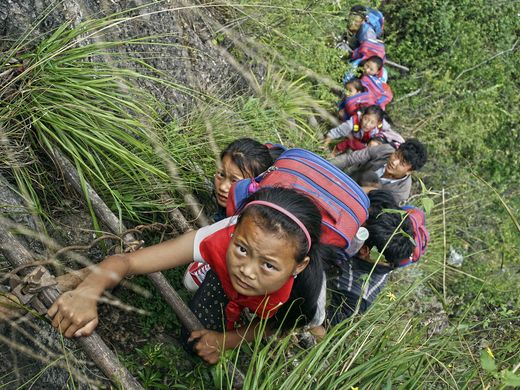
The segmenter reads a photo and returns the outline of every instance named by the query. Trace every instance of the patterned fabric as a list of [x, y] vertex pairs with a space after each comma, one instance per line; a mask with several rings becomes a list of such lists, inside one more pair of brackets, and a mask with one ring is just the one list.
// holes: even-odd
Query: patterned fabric
[[[339, 276], [330, 282], [330, 288], [332, 291], [330, 304], [328, 308], [328, 317], [331, 321], [332, 325], [336, 325], [345, 319], [353, 315], [359, 300], [359, 313], [365, 312], [372, 303], [383, 288], [391, 271], [391, 268], [383, 265], [376, 265], [355, 257], [344, 261], [341, 265], [341, 271]], [[364, 285], [368, 277], [368, 282]]]

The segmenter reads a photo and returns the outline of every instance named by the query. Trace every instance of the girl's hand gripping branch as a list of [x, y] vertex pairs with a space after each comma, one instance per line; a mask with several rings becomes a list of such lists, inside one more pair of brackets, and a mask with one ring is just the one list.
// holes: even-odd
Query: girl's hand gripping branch
[[220, 357], [221, 352], [224, 348], [224, 333], [204, 329], [202, 330], [193, 331], [188, 341], [198, 340], [197, 341], [193, 348], [196, 353], [205, 361], [210, 364], [216, 364]]
[[87, 288], [78, 288], [73, 291], [65, 293], [57, 299], [48, 311], [48, 315], [53, 319], [52, 325], [60, 331], [66, 338], [84, 336], [89, 336], [98, 324], [97, 301], [99, 297], [95, 291], [91, 291]]
[[88, 336], [93, 332], [98, 323], [97, 302], [105, 290], [114, 287], [126, 276], [138, 274], [145, 274], [160, 271], [189, 263], [193, 258], [193, 245], [196, 231], [191, 231], [175, 239], [130, 253], [111, 256], [101, 262], [98, 266], [92, 267], [92, 271], [89, 275], [75, 290], [65, 293], [56, 300], [47, 313], [52, 320], [52, 325], [56, 328], [66, 337]]

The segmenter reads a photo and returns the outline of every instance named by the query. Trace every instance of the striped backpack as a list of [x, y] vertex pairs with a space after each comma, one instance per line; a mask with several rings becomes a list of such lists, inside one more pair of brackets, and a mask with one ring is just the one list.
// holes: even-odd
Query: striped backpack
[[367, 91], [368, 92], [361, 92], [349, 97], [343, 99], [338, 106], [340, 110], [344, 109], [345, 114], [341, 120], [345, 121], [352, 117], [356, 115], [357, 112], [363, 108], [376, 104], [376, 98], [372, 93]]
[[430, 236], [426, 226], [426, 217], [424, 211], [414, 206], [407, 205], [402, 207], [406, 212], [411, 223], [414, 233], [415, 248], [410, 257], [401, 261], [398, 267], [404, 267], [417, 262], [420, 258], [426, 252], [426, 248], [429, 241]]
[[375, 96], [376, 100], [376, 104], [380, 106], [384, 110], [386, 110], [386, 106], [393, 100], [393, 93], [389, 85], [381, 80], [376, 76], [363, 75], [361, 78], [361, 82], [365, 88]]
[[289, 149], [282, 154], [267, 171], [252, 179], [246, 179], [235, 182], [229, 192], [226, 210], [228, 216], [234, 215], [240, 208], [243, 201], [258, 189], [266, 187], [288, 187], [298, 190], [312, 198], [321, 211], [322, 217], [322, 233], [321, 242], [345, 249], [349, 247], [359, 228], [368, 217], [369, 200], [361, 188], [346, 174], [321, 157], [309, 151], [301, 149]]

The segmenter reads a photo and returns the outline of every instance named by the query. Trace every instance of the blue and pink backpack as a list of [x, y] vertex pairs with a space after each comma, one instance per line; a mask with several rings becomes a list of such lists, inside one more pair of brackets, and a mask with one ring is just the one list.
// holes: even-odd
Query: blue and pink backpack
[[380, 106], [384, 110], [386, 110], [386, 106], [393, 100], [393, 93], [389, 85], [376, 76], [363, 75], [361, 78], [361, 82], [368, 91], [373, 94], [376, 99], [376, 104]]
[[359, 47], [354, 50], [351, 56], [351, 60], [356, 61], [358, 65], [362, 61], [364, 61], [373, 56], [376, 56], [380, 58], [384, 61], [386, 60], [386, 54], [384, 42], [379, 40], [374, 40], [368, 39], [360, 43]]
[[417, 262], [425, 252], [430, 238], [429, 232], [426, 227], [426, 217], [424, 211], [414, 206], [407, 205], [402, 207], [406, 212], [411, 223], [414, 233], [415, 248], [410, 257], [401, 261], [398, 267], [404, 267]]
[[377, 104], [377, 100], [374, 95], [370, 92], [366, 91], [367, 92], [361, 92], [349, 97], [343, 99], [338, 106], [340, 110], [344, 109], [345, 114], [341, 120], [345, 121], [352, 117], [356, 115], [359, 110], [366, 107]]
[[298, 190], [312, 198], [321, 211], [322, 217], [322, 233], [321, 242], [345, 249], [349, 247], [359, 228], [365, 221], [368, 216], [369, 199], [356, 182], [339, 169], [318, 155], [303, 149], [289, 149], [282, 154], [267, 171], [252, 179], [246, 179], [238, 181], [231, 187], [228, 197], [226, 212], [228, 216], [234, 215], [240, 208], [243, 201], [251, 194], [261, 188], [268, 187], [288, 187]]
[[365, 16], [365, 20], [356, 35], [357, 41], [361, 42], [366, 39], [369, 28], [373, 30], [377, 38], [379, 38], [382, 36], [384, 29], [384, 16], [379, 10], [368, 7], [365, 7], [366, 12]]

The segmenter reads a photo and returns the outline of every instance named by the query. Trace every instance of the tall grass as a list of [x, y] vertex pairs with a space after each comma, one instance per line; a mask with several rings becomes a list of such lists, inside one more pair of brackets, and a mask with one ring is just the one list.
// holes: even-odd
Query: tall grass
[[[210, 178], [220, 149], [236, 137], [245, 136], [316, 150], [322, 129], [308, 124], [310, 115], [323, 115], [324, 98], [332, 108], [334, 99], [328, 90], [344, 71], [330, 38], [344, 28], [344, 8], [339, 14], [332, 2], [271, 2], [268, 7], [244, 1], [245, 7], [236, 4], [218, 5], [237, 18], [215, 29], [233, 44], [231, 50], [223, 50], [249, 87], [246, 94], [230, 94], [226, 85], [217, 90], [203, 93], [190, 86], [176, 84], [141, 61], [119, 55], [118, 49], [130, 43], [156, 44], [145, 38], [116, 42], [103, 42], [103, 32], [126, 21], [122, 15], [86, 22], [74, 27], [64, 25], [38, 44], [26, 41], [17, 43], [2, 62], [1, 97], [0, 117], [2, 130], [0, 164], [8, 166], [36, 214], [42, 214], [63, 195], [56, 189], [48, 152], [59, 147], [74, 163], [78, 170], [122, 216], [137, 220], [161, 218], [164, 210], [184, 204], [181, 190], [194, 191], [203, 198], [211, 192]], [[311, 350], [301, 350], [290, 337], [254, 343], [251, 353], [242, 351], [228, 358], [247, 361], [246, 388], [375, 388], [500, 388], [516, 382], [518, 374], [518, 277], [518, 236], [506, 214], [517, 222], [518, 189], [493, 174], [492, 189], [479, 183], [466, 167], [492, 174], [509, 161], [509, 176], [515, 178], [514, 150], [500, 139], [484, 144], [492, 129], [483, 125], [489, 117], [493, 128], [510, 126], [519, 113], [497, 106], [501, 92], [511, 97], [505, 74], [515, 69], [508, 57], [500, 57], [497, 68], [477, 69], [478, 80], [487, 81], [483, 91], [473, 91], [474, 82], [464, 70], [474, 65], [458, 54], [455, 77], [438, 63], [451, 60], [442, 52], [430, 63], [427, 46], [414, 43], [413, 29], [400, 30], [399, 4], [388, 3], [392, 14], [388, 40], [390, 57], [409, 63], [411, 54], [422, 53], [413, 64], [421, 70], [404, 76], [391, 72], [396, 98], [421, 87], [422, 92], [394, 104], [390, 111], [406, 134], [428, 140], [432, 164], [420, 175], [435, 205], [427, 220], [432, 237], [428, 252], [419, 265], [395, 273], [393, 280], [366, 315], [350, 319], [330, 330], [326, 338]], [[196, 108], [186, 117], [174, 119], [169, 109], [140, 87], [139, 79], [196, 96]], [[413, 28], [431, 28], [424, 20], [441, 12], [425, 15], [428, 2], [407, 2], [417, 21]], [[450, 246], [465, 256], [461, 269], [447, 264]], [[183, 355], [176, 350], [172, 356], [155, 359], [161, 368], [175, 366]], [[448, 22], [440, 29], [454, 39], [445, 46], [467, 44], [467, 37], [458, 40]], [[471, 18], [458, 20], [452, 11], [445, 16], [456, 26], [470, 27]], [[140, 376], [150, 381], [150, 387], [163, 383], [149, 368]], [[219, 365], [216, 370], [218, 385], [230, 386], [226, 374]], [[140, 72], [114, 66], [134, 61]], [[157, 307], [153, 317], [172, 321]], [[173, 177], [166, 163], [172, 162], [180, 175]], [[496, 18], [490, 18], [484, 29], [490, 30]], [[471, 125], [460, 119], [468, 111]], [[460, 157], [469, 150], [472, 154], [468, 161]], [[471, 39], [480, 35], [480, 30], [471, 30]], [[391, 292], [399, 298], [395, 302], [385, 293]], [[137, 372], [141, 368], [133, 362], [129, 363]], [[466, 89], [453, 89], [462, 82]], [[509, 206], [505, 214], [501, 203]]]

